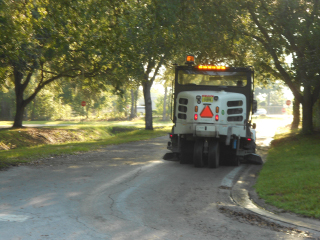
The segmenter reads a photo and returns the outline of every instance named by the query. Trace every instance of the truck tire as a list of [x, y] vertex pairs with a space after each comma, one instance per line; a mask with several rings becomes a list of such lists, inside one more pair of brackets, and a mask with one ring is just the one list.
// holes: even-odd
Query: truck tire
[[181, 142], [181, 147], [180, 160], [180, 164], [191, 164], [193, 162], [194, 146], [194, 142], [192, 141], [186, 141], [184, 138]]
[[211, 168], [218, 168], [219, 166], [220, 157], [219, 142], [213, 141], [209, 141], [208, 146], [208, 167]]
[[194, 145], [194, 149], [193, 162], [195, 167], [200, 168], [204, 166], [203, 155], [203, 153], [204, 141], [200, 139], [197, 139]]

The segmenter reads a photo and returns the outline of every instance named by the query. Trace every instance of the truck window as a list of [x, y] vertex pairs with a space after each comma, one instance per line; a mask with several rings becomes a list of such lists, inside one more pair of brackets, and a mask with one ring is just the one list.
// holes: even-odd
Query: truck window
[[245, 87], [247, 84], [247, 73], [245, 72], [226, 72], [208, 71], [186, 70], [180, 70], [178, 73], [178, 83], [182, 85], [203, 85], [216, 86], [239, 87]]

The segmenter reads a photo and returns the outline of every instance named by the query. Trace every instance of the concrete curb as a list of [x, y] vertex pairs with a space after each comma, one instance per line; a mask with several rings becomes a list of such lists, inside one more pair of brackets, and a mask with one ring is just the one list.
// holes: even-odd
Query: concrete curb
[[261, 166], [246, 165], [248, 166], [246, 167], [237, 181], [234, 185], [231, 190], [231, 197], [235, 203], [244, 208], [261, 216], [266, 217], [273, 220], [282, 222], [294, 225], [300, 227], [315, 231], [320, 233], [320, 221], [311, 218], [301, 217], [291, 213], [275, 213], [267, 210], [257, 205], [251, 199], [249, 193], [252, 193], [252, 187], [256, 180], [256, 174], [261, 170]]

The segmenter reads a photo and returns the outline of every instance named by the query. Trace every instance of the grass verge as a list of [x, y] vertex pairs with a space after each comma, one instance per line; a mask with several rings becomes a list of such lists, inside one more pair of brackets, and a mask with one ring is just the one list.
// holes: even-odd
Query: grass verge
[[261, 198], [265, 199], [266, 203], [270, 204], [282, 209], [309, 217], [320, 219], [320, 150], [319, 145], [320, 139], [320, 135], [302, 135], [297, 132], [282, 131], [281, 133], [276, 135], [268, 154], [267, 160], [260, 173], [255, 188], [258, 194]]
[[141, 125], [125, 126], [118, 123], [111, 126], [104, 124], [102, 126], [86, 125], [82, 126], [76, 125], [64, 127], [27, 128], [17, 129], [4, 129], [0, 130], [0, 158], [0, 169], [10, 166], [31, 162], [38, 159], [67, 154], [72, 154], [80, 152], [92, 151], [104, 146], [108, 145], [125, 143], [135, 141], [139, 141], [166, 135], [171, 129], [170, 123], [159, 124], [153, 131], [141, 129]]

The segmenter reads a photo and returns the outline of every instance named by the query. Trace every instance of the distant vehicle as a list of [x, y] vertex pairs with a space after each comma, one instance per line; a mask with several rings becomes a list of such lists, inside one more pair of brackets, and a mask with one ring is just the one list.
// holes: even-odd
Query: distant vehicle
[[267, 112], [265, 109], [257, 109], [257, 110], [254, 114], [254, 115], [265, 116], [266, 116]]

